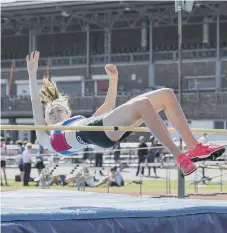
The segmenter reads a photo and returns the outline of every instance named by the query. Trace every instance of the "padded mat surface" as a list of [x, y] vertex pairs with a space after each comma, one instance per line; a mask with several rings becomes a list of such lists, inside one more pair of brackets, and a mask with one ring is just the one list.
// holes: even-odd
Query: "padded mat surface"
[[6, 192], [2, 192], [2, 221], [1, 226], [2, 232], [13, 233], [25, 232], [30, 233], [34, 232], [39, 233], [43, 232], [68, 233], [82, 232], [89, 233], [110, 233], [114, 232], [135, 233], [139, 232], [150, 233], [166, 232], [169, 233], [187, 233], [191, 232], [222, 233], [226, 232], [227, 226], [227, 201], [201, 200], [192, 199], [160, 198], [137, 197], [126, 195], [82, 192], [72, 191], [44, 190], [36, 189], [38, 190], [26, 190]]

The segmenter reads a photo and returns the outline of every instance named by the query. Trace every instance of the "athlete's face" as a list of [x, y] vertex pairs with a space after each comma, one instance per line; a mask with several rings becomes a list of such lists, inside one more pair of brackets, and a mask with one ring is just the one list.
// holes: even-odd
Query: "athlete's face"
[[56, 124], [61, 122], [65, 120], [69, 117], [67, 111], [65, 107], [60, 104], [56, 103], [52, 104], [49, 104], [51, 105], [47, 106], [45, 114], [46, 121], [50, 124]]

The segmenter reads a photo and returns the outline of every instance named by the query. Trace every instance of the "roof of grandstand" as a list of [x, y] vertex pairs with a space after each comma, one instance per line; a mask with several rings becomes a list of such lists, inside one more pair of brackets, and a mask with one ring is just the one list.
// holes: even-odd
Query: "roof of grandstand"
[[[129, 14], [135, 11], [140, 11], [141, 14], [146, 13], [148, 14], [146, 16], [152, 17], [151, 13], [157, 13], [161, 14], [165, 13], [164, 9], [168, 8], [167, 13], [174, 13], [174, 0], [168, 1], [97, 1], [93, 0], [87, 1], [78, 1], [68, 0], [64, 1], [60, 0], [38, 0], [34, 1], [16, 0], [1, 0], [2, 17], [15, 15], [27, 15], [35, 13], [38, 13], [43, 15], [47, 14], [54, 13], [60, 10], [66, 10], [71, 12], [71, 13], [75, 12], [108, 11], [114, 11], [123, 10]], [[200, 15], [206, 15], [208, 10], [212, 11], [226, 14], [227, 6], [227, 2], [217, 1], [214, 2], [210, 1], [200, 1], [196, 0], [194, 8], [200, 8]]]
[[[46, 31], [56, 26], [58, 31], [65, 32], [69, 26], [74, 24], [82, 25], [89, 24], [99, 28], [110, 27], [115, 28], [130, 27], [132, 28], [140, 25], [141, 20], [150, 19], [153, 21], [153, 26], [172, 25], [176, 25], [177, 21], [177, 16], [175, 9], [174, 1], [83, 1], [41, 0], [32, 1], [14, 0], [2, 0], [2, 13], [1, 17], [2, 21], [2, 34], [15, 34], [20, 35], [31, 23], [36, 28], [47, 28]], [[203, 22], [205, 16], [209, 22], [215, 22], [218, 12], [220, 22], [227, 19], [227, 2], [217, 1], [214, 2], [210, 1], [195, 1], [194, 7], [191, 13], [183, 12], [183, 23], [196, 23]], [[61, 29], [59, 25], [63, 25]]]
[[81, 1], [69, 0], [65, 1], [59, 0], [38, 0], [34, 1], [22, 0], [12, 0], [6, 1], [8, 0], [2, 0], [1, 2], [1, 6], [3, 11], [7, 10], [16, 10], [20, 9], [24, 10], [41, 8], [50, 7], [63, 6], [82, 5], [91, 4], [95, 4], [99, 2], [97, 1]]
[[[6, 7], [21, 6], [29, 6], [40, 5], [40, 4], [44, 5], [48, 4], [63, 3], [69, 4], [70, 3], [74, 3], [78, 4], [85, 3], [91, 3], [91, 2], [91, 1], [81, 1], [70, 0], [66, 1], [60, 0], [35, 0], [37, 1], [31, 0], [33, 1], [27, 0], [1, 0], [1, 3], [2, 7]], [[92, 2], [95, 2], [97, 1], [92, 1]]]

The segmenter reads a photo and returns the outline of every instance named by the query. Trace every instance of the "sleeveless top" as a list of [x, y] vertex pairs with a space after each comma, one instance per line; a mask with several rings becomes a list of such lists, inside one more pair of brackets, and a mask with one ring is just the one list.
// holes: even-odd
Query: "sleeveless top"
[[[64, 155], [70, 155], [74, 153], [84, 149], [86, 147], [87, 143], [82, 140], [81, 137], [80, 137], [76, 135], [76, 131], [71, 131], [70, 137], [72, 144], [71, 142], [69, 146], [68, 140], [70, 140], [66, 137], [66, 133], [64, 131], [58, 130], [53, 130], [51, 133], [50, 139], [50, 143], [53, 150], [59, 154]], [[86, 118], [82, 116], [75, 116], [60, 123], [59, 125], [63, 126], [67, 126], [71, 125], [76, 122]], [[83, 122], [82, 120], [81, 124]], [[73, 144], [73, 147], [71, 146]], [[73, 134], [73, 139], [72, 137]]]

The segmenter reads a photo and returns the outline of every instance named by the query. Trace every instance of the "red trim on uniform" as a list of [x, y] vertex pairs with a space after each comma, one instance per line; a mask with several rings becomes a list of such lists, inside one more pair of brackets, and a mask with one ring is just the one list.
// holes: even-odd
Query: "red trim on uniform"
[[62, 133], [58, 134], [52, 134], [51, 137], [51, 144], [53, 148], [56, 152], [62, 152], [68, 150], [72, 148], [66, 141], [65, 137], [65, 133]]

